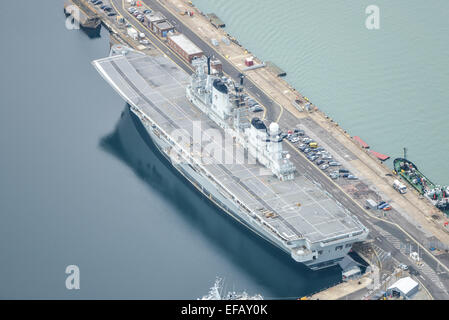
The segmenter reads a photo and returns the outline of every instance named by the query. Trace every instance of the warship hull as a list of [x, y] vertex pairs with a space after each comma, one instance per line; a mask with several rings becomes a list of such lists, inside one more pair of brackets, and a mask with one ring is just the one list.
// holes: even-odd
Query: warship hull
[[302, 174], [291, 181], [280, 181], [254, 160], [243, 163], [227, 163], [216, 161], [212, 158], [207, 162], [201, 162], [192, 149], [192, 144], [178, 142], [175, 133], [184, 132], [190, 137], [195, 135], [195, 130], [199, 130], [200, 134], [207, 135], [212, 130], [220, 130], [224, 136], [228, 134], [199, 109], [191, 103], [186, 95], [189, 77], [173, 63], [165, 57], [150, 57], [119, 47], [110, 57], [94, 61], [93, 65], [100, 74], [129, 105], [132, 112], [145, 128], [148, 135], [164, 158], [194, 187], [224, 212], [259, 236], [287, 253], [295, 260], [314, 270], [325, 268], [335, 265], [345, 257], [350, 250], [354, 242], [362, 241], [367, 237], [368, 231], [360, 222], [318, 188]]

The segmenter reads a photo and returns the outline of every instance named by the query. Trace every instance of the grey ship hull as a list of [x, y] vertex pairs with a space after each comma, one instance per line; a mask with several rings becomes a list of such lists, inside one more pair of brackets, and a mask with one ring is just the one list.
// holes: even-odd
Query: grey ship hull
[[[228, 189], [215, 177], [204, 173], [202, 168], [188, 162], [173, 161], [170, 151], [174, 146], [171, 136], [166, 134], [160, 123], [162, 121], [173, 126], [173, 122], [159, 106], [155, 106], [153, 102], [148, 100], [147, 96], [153, 96], [154, 93], [150, 92], [150, 88], [139, 79], [134, 82], [130, 81], [129, 76], [137, 77], [136, 72], [129, 67], [134, 60], [137, 66], [141, 65], [138, 57], [133, 57], [128, 60], [114, 57], [95, 61], [94, 65], [103, 77], [126, 101], [130, 106], [131, 111], [138, 117], [145, 128], [149, 136], [159, 151], [176, 170], [190, 182], [193, 186], [218, 207], [234, 219], [264, 239], [268, 241], [288, 254], [296, 261], [301, 263], [314, 270], [320, 269], [335, 265], [345, 257], [351, 248], [352, 243], [363, 240], [367, 234], [367, 230], [357, 224], [353, 224], [338, 235], [317, 241], [308, 243], [309, 239], [302, 237], [294, 241], [285, 241], [286, 232], [282, 232], [283, 236], [266, 223], [254, 214], [248, 212], [247, 206], [228, 193]], [[305, 251], [298, 252], [298, 243], [307, 244], [309, 248], [303, 247]], [[164, 90], [159, 85], [155, 85], [153, 79], [143, 81], [148, 81], [158, 90]], [[141, 107], [146, 104], [152, 106], [152, 111]], [[158, 117], [161, 113], [164, 118], [158, 121]], [[167, 61], [163, 61], [164, 68], [167, 68]], [[154, 112], [156, 119], [152, 118], [152, 112]], [[144, 87], [139, 89], [136, 84]], [[144, 72], [150, 68], [146, 68]]]

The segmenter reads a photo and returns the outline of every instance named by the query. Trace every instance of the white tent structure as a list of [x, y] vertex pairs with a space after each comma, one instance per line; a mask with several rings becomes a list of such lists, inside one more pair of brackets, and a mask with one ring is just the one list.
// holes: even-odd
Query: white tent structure
[[414, 281], [411, 277], [405, 277], [400, 279], [391, 286], [388, 288], [387, 292], [390, 293], [397, 292], [402, 296], [406, 298], [411, 298], [414, 294], [418, 292], [419, 286], [418, 282]]

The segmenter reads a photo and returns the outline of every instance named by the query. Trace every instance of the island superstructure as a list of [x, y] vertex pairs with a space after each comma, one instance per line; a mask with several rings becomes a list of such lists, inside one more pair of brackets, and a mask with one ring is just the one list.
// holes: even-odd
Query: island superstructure
[[258, 118], [249, 118], [245, 102], [242, 81], [238, 84], [228, 78], [211, 75], [209, 62], [206, 57], [194, 59], [195, 71], [191, 77], [164, 56], [148, 56], [121, 45], [116, 45], [111, 50], [110, 56], [93, 62], [94, 66], [108, 83], [127, 101], [133, 113], [139, 118], [157, 147], [168, 161], [177, 170], [201, 192], [225, 212], [257, 234], [286, 252], [295, 260], [315, 270], [335, 265], [345, 257], [353, 243], [365, 240], [369, 230], [361, 224], [357, 218], [306, 176], [306, 172], [299, 172], [289, 159], [290, 155], [282, 149], [282, 136], [277, 123], [272, 123], [268, 126]]

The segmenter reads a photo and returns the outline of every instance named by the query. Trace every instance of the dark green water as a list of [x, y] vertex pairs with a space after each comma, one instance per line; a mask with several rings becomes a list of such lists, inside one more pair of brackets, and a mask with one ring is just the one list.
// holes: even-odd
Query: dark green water
[[[91, 39], [81, 31], [66, 29], [62, 9], [63, 1], [28, 1], [2, 1], [0, 5], [0, 26], [2, 41], [0, 65], [1, 72], [0, 145], [0, 298], [182, 298], [196, 298], [205, 295], [217, 275], [225, 278], [227, 288], [261, 294], [267, 297], [299, 297], [327, 286], [340, 279], [338, 268], [313, 273], [295, 263], [288, 256], [247, 231], [209, 204], [161, 161], [148, 141], [143, 139], [129, 115], [124, 102], [101, 78], [90, 64], [92, 60], [108, 55], [108, 32], [101, 31], [101, 38]], [[78, 265], [81, 273], [81, 289], [68, 291], [65, 287], [65, 267], [72, 264]], [[20, 24], [12, 12], [22, 12], [23, 18]]]

